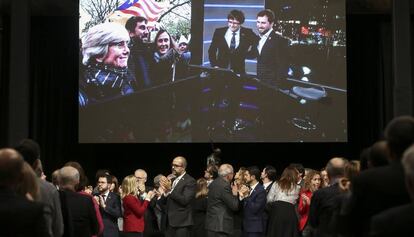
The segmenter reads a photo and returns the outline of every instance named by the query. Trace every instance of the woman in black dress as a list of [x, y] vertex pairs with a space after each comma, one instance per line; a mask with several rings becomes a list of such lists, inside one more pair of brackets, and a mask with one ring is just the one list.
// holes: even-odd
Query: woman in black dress
[[269, 213], [270, 211], [267, 237], [299, 237], [298, 222], [298, 217], [295, 209], [295, 205], [299, 196], [300, 187], [297, 183], [299, 179], [299, 172], [293, 167], [287, 167], [283, 172], [280, 180], [274, 183], [268, 194], [267, 199]]
[[203, 178], [201, 178], [197, 180], [196, 192], [196, 197], [193, 206], [193, 210], [194, 224], [191, 237], [205, 237], [206, 235], [205, 224], [205, 220], [207, 205], [207, 196], [208, 192], [207, 185], [207, 180]]

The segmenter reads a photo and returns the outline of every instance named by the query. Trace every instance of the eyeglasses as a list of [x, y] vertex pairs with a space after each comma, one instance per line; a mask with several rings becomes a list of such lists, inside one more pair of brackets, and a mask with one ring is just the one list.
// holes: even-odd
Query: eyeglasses
[[161, 38], [156, 41], [159, 43], [165, 42], [165, 43], [169, 41], [169, 38]]

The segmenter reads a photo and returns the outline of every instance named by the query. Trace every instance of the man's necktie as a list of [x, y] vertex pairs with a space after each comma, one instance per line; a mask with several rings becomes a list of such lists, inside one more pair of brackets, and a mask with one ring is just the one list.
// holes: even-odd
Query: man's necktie
[[230, 51], [234, 51], [236, 47], [236, 40], [235, 38], [236, 32], [232, 32], [233, 35], [232, 36], [230, 44]]

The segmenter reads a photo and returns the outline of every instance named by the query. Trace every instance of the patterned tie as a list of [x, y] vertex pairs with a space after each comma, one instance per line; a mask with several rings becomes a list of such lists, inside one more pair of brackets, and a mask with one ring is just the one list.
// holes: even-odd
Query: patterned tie
[[230, 44], [230, 51], [234, 51], [236, 47], [236, 40], [235, 38], [236, 32], [232, 32], [233, 35], [232, 36]]

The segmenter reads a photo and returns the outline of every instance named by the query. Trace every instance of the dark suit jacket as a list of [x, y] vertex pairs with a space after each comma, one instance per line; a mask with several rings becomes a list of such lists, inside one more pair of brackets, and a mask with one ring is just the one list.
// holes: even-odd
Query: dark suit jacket
[[264, 214], [266, 202], [266, 192], [262, 184], [258, 183], [251, 195], [243, 200], [244, 209], [243, 210], [243, 232], [265, 232], [266, 223]]
[[409, 204], [389, 209], [374, 216], [373, 217], [371, 223], [371, 232], [370, 236], [375, 237], [401, 236], [412, 236], [413, 232], [414, 220], [414, 203]]
[[66, 199], [67, 208], [69, 212], [70, 220], [73, 226], [73, 236], [80, 237], [89, 237], [98, 233], [98, 223], [92, 199], [93, 197], [88, 196], [77, 193], [70, 191], [64, 190], [64, 192]]
[[109, 192], [105, 202], [105, 206], [106, 205], [105, 209], [100, 206], [99, 205], [100, 213], [101, 213], [104, 226], [104, 228], [103, 232], [101, 236], [106, 237], [119, 236], [119, 231], [117, 221], [119, 217], [122, 217], [121, 203], [119, 195], [112, 192]]
[[234, 212], [238, 210], [239, 206], [239, 202], [238, 197], [233, 195], [232, 193], [230, 184], [221, 177], [217, 177], [209, 186], [208, 200], [206, 218], [206, 229], [210, 231], [217, 232], [221, 232], [229, 234], [233, 233], [234, 219]]
[[368, 236], [371, 217], [376, 214], [384, 210], [409, 203], [410, 199], [407, 191], [405, 185], [404, 171], [400, 161], [398, 161], [386, 166], [375, 168], [364, 171], [354, 180], [349, 213], [351, 218], [352, 230], [357, 236]]
[[240, 74], [245, 74], [245, 63], [246, 55], [250, 48], [254, 46], [257, 42], [258, 38], [251, 29], [242, 27], [240, 29], [240, 41], [238, 46], [233, 53], [231, 52], [225, 38], [225, 34], [229, 27], [224, 27], [222, 28], [217, 28], [213, 35], [212, 42], [208, 50], [210, 63], [212, 67], [217, 66], [222, 68], [226, 68], [230, 67], [235, 73]]
[[288, 68], [290, 57], [288, 51], [289, 40], [284, 38], [272, 31], [264, 44], [260, 56], [258, 52], [257, 47], [255, 47], [257, 59], [257, 78], [264, 82], [269, 83], [273, 85], [278, 85], [280, 80], [281, 79], [287, 76]]
[[167, 197], [167, 217], [168, 225], [174, 227], [184, 227], [193, 225], [192, 203], [195, 198], [195, 193], [196, 183], [195, 179], [186, 173], [179, 181], [176, 185], [174, 189]]
[[40, 203], [30, 201], [8, 189], [0, 188], [0, 221], [1, 225], [0, 232], [0, 236], [27, 237], [25, 236], [44, 237], [51, 236], [47, 227], [45, 218], [44, 217], [44, 205]]
[[339, 189], [338, 183], [334, 185], [324, 188], [315, 191], [312, 197], [309, 214], [308, 223], [316, 230], [315, 236], [323, 237], [324, 236], [333, 236], [335, 226], [334, 225], [333, 220], [336, 212], [339, 207], [339, 203], [341, 199], [342, 195]]

